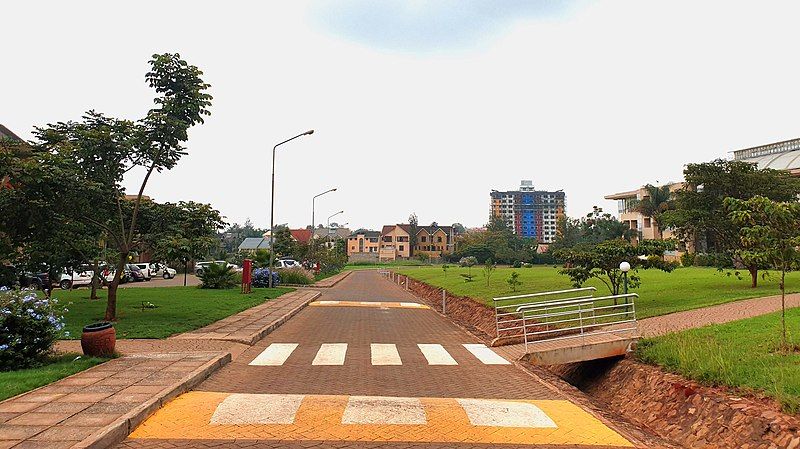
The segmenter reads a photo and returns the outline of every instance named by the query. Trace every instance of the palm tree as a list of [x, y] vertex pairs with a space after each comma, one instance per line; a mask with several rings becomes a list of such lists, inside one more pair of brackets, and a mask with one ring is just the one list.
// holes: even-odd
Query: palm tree
[[659, 239], [663, 239], [663, 231], [660, 225], [660, 218], [662, 213], [670, 209], [672, 193], [669, 185], [657, 186], [647, 184], [644, 188], [646, 194], [644, 198], [638, 201], [633, 205], [632, 210], [640, 213], [646, 217], [650, 217], [654, 223], [654, 226], [657, 226]]

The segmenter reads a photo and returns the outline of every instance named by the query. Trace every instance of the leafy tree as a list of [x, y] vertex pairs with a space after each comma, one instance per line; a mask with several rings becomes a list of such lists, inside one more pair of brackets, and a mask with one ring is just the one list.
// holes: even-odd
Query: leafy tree
[[460, 258], [459, 265], [462, 267], [467, 267], [468, 269], [469, 274], [471, 275], [471, 267], [477, 264], [477, 262], [478, 262], [476, 258], [472, 256], [468, 256], [461, 259]]
[[184, 257], [188, 260], [197, 260], [205, 257], [218, 245], [217, 232], [224, 227], [225, 223], [219, 211], [213, 209], [210, 205], [193, 202], [165, 203], [157, 203], [150, 201], [143, 201], [140, 208], [139, 235], [136, 242], [136, 248], [140, 253], [150, 252], [154, 260], [166, 260], [172, 262], [182, 261]]
[[592, 211], [580, 219], [573, 219], [566, 217], [561, 218], [557, 225], [558, 232], [555, 240], [549, 247], [550, 252], [573, 247], [580, 244], [594, 244], [609, 240], [620, 239], [631, 240], [636, 235], [636, 231], [631, 229], [601, 208], [594, 206]]
[[418, 220], [418, 218], [415, 213], [411, 213], [408, 219], [410, 228], [409, 247], [409, 255], [413, 257], [415, 248], [417, 245]]
[[[81, 121], [58, 122], [36, 130], [37, 146], [46, 152], [59, 155], [63, 160], [70, 182], [75, 188], [68, 191], [65, 196], [52, 199], [48, 205], [55, 218], [64, 222], [78, 221], [105, 234], [109, 243], [119, 255], [115, 277], [109, 286], [105, 320], [116, 320], [117, 288], [129, 256], [135, 249], [139, 232], [139, 222], [145, 188], [153, 173], [172, 169], [186, 153], [185, 143], [188, 139], [188, 128], [203, 122], [203, 116], [210, 115], [211, 96], [205, 92], [210, 86], [201, 80], [202, 72], [196, 67], [188, 64], [176, 54], [153, 55], [145, 81], [156, 91], [155, 106], [144, 117], [136, 121], [111, 118], [94, 111], [87, 112]], [[143, 170], [144, 176], [135, 195], [128, 197], [122, 184], [124, 175], [135, 168]]]
[[451, 226], [456, 234], [463, 234], [467, 232], [465, 226], [460, 223], [453, 223]]
[[288, 256], [293, 255], [296, 249], [296, 241], [294, 240], [288, 227], [284, 226], [275, 226], [274, 243], [274, 251], [277, 256]]
[[491, 259], [490, 259], [485, 262], [483, 269], [486, 278], [487, 286], [489, 286], [490, 281], [490, 277], [496, 268], [496, 266]]
[[670, 209], [672, 193], [669, 185], [657, 186], [648, 184], [644, 187], [646, 194], [645, 198], [639, 200], [634, 203], [632, 209], [647, 217], [651, 217], [657, 226], [659, 239], [663, 239], [663, 226], [659, 223], [663, 213]]
[[767, 169], [759, 169], [753, 164], [741, 161], [731, 161], [719, 159], [711, 162], [687, 165], [684, 171], [685, 187], [673, 193], [673, 209], [663, 212], [660, 218], [662, 226], [671, 228], [679, 239], [688, 242], [694, 242], [697, 250], [708, 251], [724, 255], [737, 265], [745, 267], [751, 275], [751, 287], [757, 287], [759, 264], [754, 261], [745, 261], [741, 259], [742, 242], [740, 236], [741, 226], [736, 224], [725, 208], [724, 202], [727, 197], [745, 200], [759, 195], [778, 202], [794, 201], [800, 193], [800, 181], [785, 172]]
[[519, 273], [513, 270], [507, 282], [510, 286], [513, 292], [516, 292], [518, 287], [523, 284], [522, 283], [518, 278], [519, 278]]
[[782, 347], [787, 348], [785, 309], [785, 282], [786, 272], [797, 268], [800, 264], [800, 202], [776, 202], [762, 196], [757, 196], [747, 200], [729, 198], [725, 200], [725, 205], [734, 223], [741, 226], [740, 235], [742, 247], [738, 252], [744, 263], [768, 264], [781, 272], [780, 282], [782, 313], [781, 317], [782, 327]]
[[640, 268], [644, 269], [655, 268], [666, 272], [670, 272], [677, 267], [677, 263], [665, 262], [662, 256], [664, 251], [673, 249], [675, 245], [674, 241], [645, 240], [636, 245], [622, 239], [607, 241], [592, 245], [586, 244], [573, 248], [560, 250], [556, 253], [556, 257], [565, 262], [566, 267], [559, 272], [569, 277], [574, 287], [579, 288], [587, 281], [593, 278], [598, 279], [606, 285], [612, 295], [618, 295], [623, 281], [623, 274], [618, 267], [624, 261], [630, 263], [632, 270], [628, 273], [629, 288], [639, 288], [641, 280], [637, 273]]

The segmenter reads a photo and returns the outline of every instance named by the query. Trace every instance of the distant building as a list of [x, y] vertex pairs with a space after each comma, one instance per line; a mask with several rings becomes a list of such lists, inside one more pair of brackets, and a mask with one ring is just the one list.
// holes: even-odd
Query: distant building
[[449, 226], [444, 226], [432, 225], [430, 226], [419, 226], [417, 232], [416, 244], [414, 248], [414, 254], [423, 253], [427, 254], [431, 259], [437, 259], [450, 254], [454, 251], [455, 238], [456, 234], [453, 227]]
[[734, 160], [748, 162], [756, 164], [761, 169], [771, 169], [787, 171], [794, 176], [800, 176], [800, 138], [743, 149], [733, 151], [734, 155]]
[[245, 238], [239, 246], [238, 249], [239, 252], [253, 253], [259, 250], [268, 250], [270, 246], [269, 238], [255, 237], [251, 237], [249, 238]]
[[541, 243], [552, 243], [556, 238], [558, 220], [565, 215], [565, 194], [562, 190], [554, 191], [545, 191], [535, 190], [532, 181], [523, 180], [518, 190], [514, 191], [502, 191], [492, 190], [490, 194], [491, 202], [491, 217], [503, 219], [512, 229], [516, 235], [528, 238], [534, 238]]
[[384, 225], [380, 234], [379, 239], [378, 256], [380, 261], [391, 261], [401, 259], [407, 259], [417, 254], [425, 254], [434, 260], [450, 254], [454, 251], [455, 242], [457, 234], [453, 226], [439, 226], [435, 223], [429, 226], [417, 226], [415, 247], [411, 247], [411, 235], [413, 231], [410, 224]]
[[[634, 239], [653, 240], [661, 238], [666, 239], [673, 238], [674, 234], [670, 229], [664, 229], [660, 234], [658, 225], [652, 218], [643, 214], [635, 209], [636, 204], [641, 201], [650, 198], [646, 187], [641, 187], [635, 190], [608, 195], [604, 197], [607, 200], [617, 200], [618, 217], [620, 221], [632, 230], [637, 231], [637, 235]], [[671, 192], [674, 192], [684, 187], [684, 183], [679, 182], [668, 184]]]
[[354, 262], [376, 262], [379, 260], [380, 238], [380, 232], [372, 230], [360, 229], [348, 236], [347, 241], [347, 253], [349, 261]]
[[303, 244], [307, 244], [311, 240], [313, 233], [311, 229], [290, 229], [291, 237], [297, 242]]
[[397, 224], [395, 225], [385, 225], [382, 229], [380, 238], [379, 257], [380, 261], [391, 261], [399, 259], [408, 259], [411, 254], [410, 240], [411, 226], [408, 224]]

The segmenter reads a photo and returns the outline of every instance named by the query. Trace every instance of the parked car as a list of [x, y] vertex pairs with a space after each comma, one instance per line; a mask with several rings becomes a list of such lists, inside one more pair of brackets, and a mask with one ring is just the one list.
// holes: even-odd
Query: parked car
[[20, 276], [19, 281], [21, 288], [32, 288], [40, 290], [50, 289], [51, 283], [49, 273], [45, 272], [34, 273], [30, 272], [23, 272]]
[[144, 275], [138, 266], [134, 264], [126, 264], [126, 270], [129, 270], [130, 274], [129, 277], [131, 281], [138, 282], [144, 281], [146, 280]]
[[291, 268], [300, 268], [302, 265], [297, 261], [293, 259], [287, 258], [282, 258], [275, 261], [274, 265], [275, 269]]
[[82, 265], [71, 269], [65, 269], [62, 271], [58, 280], [58, 285], [61, 289], [65, 290], [91, 284], [94, 273], [92, 269], [87, 265]]
[[150, 267], [150, 263], [135, 263], [133, 265], [139, 268], [144, 277], [145, 281], [150, 281], [152, 278]]
[[161, 277], [164, 279], [171, 279], [175, 277], [177, 273], [176, 269], [171, 268], [166, 265], [162, 263], [151, 263], [149, 267], [151, 275], [154, 277]]
[[196, 275], [202, 275], [203, 269], [209, 265], [214, 264], [225, 264], [230, 267], [235, 271], [241, 271], [242, 269], [238, 265], [232, 264], [225, 261], [220, 260], [216, 261], [210, 261], [196, 262], [194, 270]]

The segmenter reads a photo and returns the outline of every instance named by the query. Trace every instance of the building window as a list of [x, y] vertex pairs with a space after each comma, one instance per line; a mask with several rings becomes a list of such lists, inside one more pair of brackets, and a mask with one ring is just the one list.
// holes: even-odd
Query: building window
[[420, 241], [422, 242], [426, 242], [427, 237], [425, 236], [421, 236], [421, 237]]
[[651, 218], [649, 217], [645, 217], [644, 220], [644, 227], [646, 228], [650, 228], [651, 226]]
[[437, 242], [441, 243], [442, 241], [442, 237], [440, 236], [438, 237], [437, 238]]
[[398, 247], [400, 252], [404, 251], [404, 245], [399, 245], [399, 247]]

